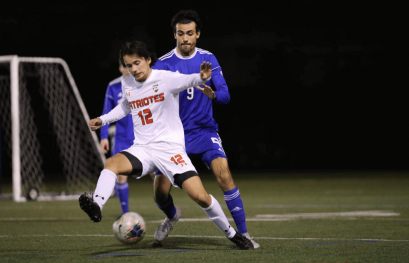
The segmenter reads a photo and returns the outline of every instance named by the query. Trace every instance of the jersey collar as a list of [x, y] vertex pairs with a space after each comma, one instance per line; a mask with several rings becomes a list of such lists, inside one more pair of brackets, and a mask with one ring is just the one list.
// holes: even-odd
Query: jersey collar
[[175, 47], [174, 52], [175, 54], [178, 58], [186, 60], [189, 59], [193, 58], [196, 54], [197, 52], [197, 47], [195, 47], [195, 49], [193, 53], [191, 54], [193, 55], [187, 56], [183, 56], [178, 53], [177, 48], [178, 47]]

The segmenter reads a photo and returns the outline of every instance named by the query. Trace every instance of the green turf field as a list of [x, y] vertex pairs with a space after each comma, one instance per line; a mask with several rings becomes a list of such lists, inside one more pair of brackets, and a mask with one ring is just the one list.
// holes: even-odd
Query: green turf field
[[[112, 223], [120, 211], [118, 198], [112, 197], [104, 207], [102, 223], [92, 223], [80, 209], [77, 201], [59, 201], [15, 203], [9, 200], [0, 200], [0, 262], [184, 262], [409, 262], [409, 172], [276, 172], [251, 174], [237, 172], [233, 175], [240, 190], [248, 221], [247, 225], [250, 233], [262, 248], [252, 251], [240, 251], [233, 248], [233, 243], [226, 239], [212, 223], [206, 219], [205, 213], [179, 189], [173, 189], [172, 193], [175, 203], [182, 209], [183, 217], [163, 244], [163, 248], [152, 248], [154, 231], [165, 216], [156, 207], [152, 197], [152, 187], [149, 176], [137, 181], [130, 177], [130, 209], [141, 214], [147, 223], [147, 235], [138, 245], [123, 245], [116, 240], [112, 232]], [[228, 218], [232, 218], [224, 202], [222, 193], [212, 175], [203, 173], [202, 176], [206, 189], [218, 199]]]

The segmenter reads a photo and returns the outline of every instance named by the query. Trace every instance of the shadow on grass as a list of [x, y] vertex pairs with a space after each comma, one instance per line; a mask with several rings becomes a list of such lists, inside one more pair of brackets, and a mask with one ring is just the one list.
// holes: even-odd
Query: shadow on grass
[[234, 245], [229, 243], [222, 239], [221, 240], [207, 239], [205, 238], [200, 240], [196, 238], [174, 238], [170, 237], [163, 242], [161, 247], [154, 247], [154, 240], [147, 240], [137, 244], [132, 244], [128, 245], [124, 244], [118, 244], [106, 246], [103, 247], [104, 249], [97, 252], [91, 253], [87, 255], [95, 257], [134, 256], [140, 256], [149, 254], [164, 253], [177, 253], [192, 252], [204, 250], [210, 251], [213, 250], [230, 250], [234, 248]]

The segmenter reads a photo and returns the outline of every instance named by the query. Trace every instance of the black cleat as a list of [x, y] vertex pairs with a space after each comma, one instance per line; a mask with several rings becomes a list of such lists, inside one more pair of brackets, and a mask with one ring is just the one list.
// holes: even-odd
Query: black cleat
[[101, 210], [97, 203], [94, 202], [92, 197], [90, 196], [85, 192], [79, 198], [79, 203], [80, 207], [83, 211], [87, 213], [87, 214], [93, 222], [100, 222], [102, 218], [101, 211]]
[[239, 249], [244, 250], [253, 250], [254, 248], [254, 247], [251, 241], [244, 236], [237, 232], [236, 232], [235, 236], [229, 239], [236, 244]]

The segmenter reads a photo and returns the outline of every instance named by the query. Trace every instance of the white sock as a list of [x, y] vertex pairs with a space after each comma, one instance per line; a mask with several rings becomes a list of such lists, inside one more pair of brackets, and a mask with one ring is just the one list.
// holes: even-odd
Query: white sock
[[212, 204], [207, 208], [203, 208], [203, 209], [208, 216], [211, 221], [227, 236], [225, 237], [232, 238], [236, 233], [236, 232], [233, 227], [231, 227], [218, 201], [211, 195], [210, 195], [212, 199]]
[[104, 205], [110, 196], [115, 186], [115, 181], [116, 183], [117, 178], [116, 174], [111, 171], [107, 169], [103, 169], [101, 173], [97, 183], [93, 198], [96, 203], [100, 206], [102, 212], [102, 209]]

